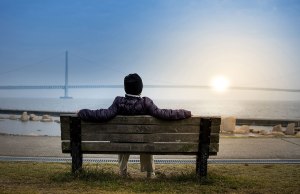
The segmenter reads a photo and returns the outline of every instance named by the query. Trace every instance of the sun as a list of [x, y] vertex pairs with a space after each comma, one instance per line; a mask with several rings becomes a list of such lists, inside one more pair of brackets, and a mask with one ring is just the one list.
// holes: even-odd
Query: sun
[[222, 92], [226, 91], [229, 87], [230, 83], [228, 79], [226, 77], [222, 76], [217, 76], [213, 78], [211, 82], [211, 86], [215, 91]]

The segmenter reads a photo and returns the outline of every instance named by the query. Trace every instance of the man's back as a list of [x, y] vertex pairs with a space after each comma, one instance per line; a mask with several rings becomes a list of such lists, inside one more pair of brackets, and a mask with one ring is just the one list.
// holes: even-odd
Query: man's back
[[116, 97], [112, 105], [107, 109], [90, 110], [86, 109], [80, 110], [78, 114], [81, 118], [85, 120], [96, 121], [105, 121], [109, 120], [113, 118], [117, 115], [150, 115], [160, 119], [175, 120], [187, 118], [191, 116], [191, 112], [186, 110], [181, 109], [177, 110], [167, 109], [159, 109], [153, 102], [150, 98], [146, 97], [141, 97], [135, 96], [125, 95], [125, 97], [120, 96]]

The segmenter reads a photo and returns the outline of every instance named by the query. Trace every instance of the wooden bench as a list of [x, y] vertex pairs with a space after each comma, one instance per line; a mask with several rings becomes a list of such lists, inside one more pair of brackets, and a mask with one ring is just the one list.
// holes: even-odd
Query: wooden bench
[[194, 116], [190, 118], [182, 120], [174, 121], [159, 120], [151, 116], [118, 116], [107, 122], [85, 122], [75, 115], [60, 115], [61, 127], [62, 153], [71, 153], [72, 159], [72, 173], [82, 169], [82, 154], [118, 154], [122, 153], [137, 154], [145, 153], [155, 155], [196, 155], [196, 173], [200, 176], [207, 176], [207, 160], [210, 155], [217, 155], [219, 148], [219, 136], [221, 119], [217, 117], [204, 117]]

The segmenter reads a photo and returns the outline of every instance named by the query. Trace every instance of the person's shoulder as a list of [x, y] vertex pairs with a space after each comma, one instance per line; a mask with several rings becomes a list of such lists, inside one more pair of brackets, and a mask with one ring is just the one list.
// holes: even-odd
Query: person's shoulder
[[152, 106], [153, 102], [154, 101], [150, 98], [145, 96], [146, 97], [142, 97], [143, 100], [145, 105], [148, 106]]
[[145, 101], [151, 101], [153, 100], [148, 97], [145, 96], [141, 98]]
[[114, 100], [114, 104], [115, 103], [122, 101], [125, 97], [120, 96], [116, 96]]
[[125, 97], [122, 96], [116, 96], [115, 99], [121, 99]]

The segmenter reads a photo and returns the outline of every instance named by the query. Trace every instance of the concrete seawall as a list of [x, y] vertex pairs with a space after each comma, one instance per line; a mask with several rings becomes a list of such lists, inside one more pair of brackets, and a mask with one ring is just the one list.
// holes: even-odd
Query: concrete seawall
[[[236, 118], [236, 125], [240, 125], [265, 126], [273, 126], [281, 124], [284, 128], [285, 127], [290, 123], [295, 123], [295, 127], [299, 127], [300, 125], [300, 120], [279, 119], [274, 119], [254, 118]], [[10, 110], [0, 109], [0, 114], [22, 114], [23, 112], [27, 112], [31, 114], [41, 115], [45, 115], [45, 114], [53, 116], [58, 116], [61, 114], [74, 114], [74, 112], [60, 112], [53, 111], [33, 110]]]

